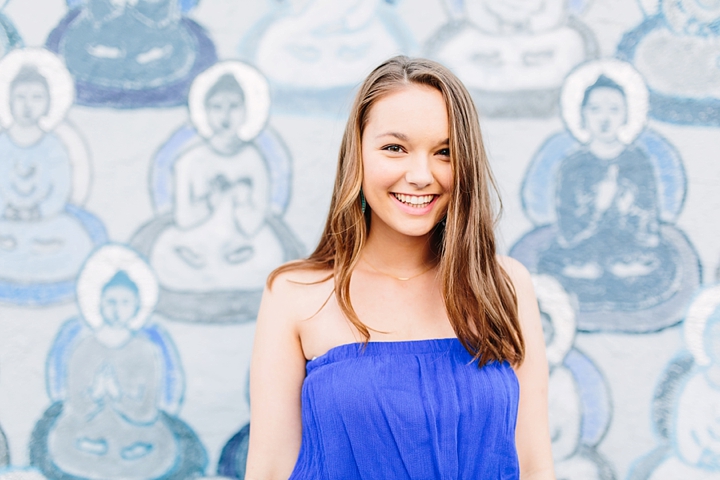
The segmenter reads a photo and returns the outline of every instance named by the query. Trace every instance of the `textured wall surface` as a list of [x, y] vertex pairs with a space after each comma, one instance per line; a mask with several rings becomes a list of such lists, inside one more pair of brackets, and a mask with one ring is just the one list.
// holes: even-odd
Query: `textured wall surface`
[[176, 479], [210, 477], [242, 478], [249, 430], [248, 369], [256, 313], [265, 276], [279, 263], [308, 254], [318, 239], [328, 206], [340, 139], [353, 90], [380, 61], [399, 53], [438, 59], [458, 74], [475, 97], [490, 158], [502, 192], [504, 212], [498, 233], [502, 252], [520, 259], [535, 275], [551, 367], [550, 408], [554, 455], [559, 479], [720, 479], [720, 287], [718, 283], [720, 221], [720, 2], [713, 0], [0, 0], [0, 479]]

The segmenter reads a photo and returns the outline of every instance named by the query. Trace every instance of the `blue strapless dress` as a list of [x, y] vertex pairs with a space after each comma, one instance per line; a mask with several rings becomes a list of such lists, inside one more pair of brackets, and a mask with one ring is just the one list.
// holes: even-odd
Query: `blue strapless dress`
[[508, 363], [493, 362], [480, 369], [457, 338], [414, 341], [370, 342], [364, 350], [361, 344], [342, 345], [307, 363], [307, 375], [302, 388], [302, 443], [297, 462], [290, 479], [335, 480], [365, 479], [370, 480], [441, 480], [455, 479], [518, 480], [519, 470], [515, 442], [515, 431], [519, 394], [519, 385], [513, 369]]

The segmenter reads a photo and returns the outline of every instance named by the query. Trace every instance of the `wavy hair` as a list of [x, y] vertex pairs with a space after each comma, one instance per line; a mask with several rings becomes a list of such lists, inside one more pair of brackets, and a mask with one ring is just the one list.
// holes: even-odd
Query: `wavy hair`
[[499, 203], [499, 198], [482, 140], [476, 108], [466, 88], [447, 68], [433, 61], [399, 56], [390, 59], [379, 66], [365, 79], [356, 97], [342, 138], [334, 187], [328, 217], [318, 245], [308, 258], [283, 265], [268, 276], [268, 287], [281, 272], [308, 269], [332, 272], [323, 281], [333, 278], [335, 296], [341, 310], [368, 343], [370, 336], [369, 329], [357, 316], [350, 299], [350, 282], [352, 273], [359, 260], [370, 226], [369, 209], [363, 214], [359, 197], [363, 176], [361, 140], [370, 109], [381, 98], [410, 84], [424, 85], [438, 90], [444, 98], [449, 118], [450, 157], [454, 180], [454, 188], [445, 221], [435, 226], [432, 235], [432, 246], [438, 262], [444, 303], [451, 324], [459, 340], [481, 366], [490, 361], [507, 361], [516, 365], [523, 361], [525, 348], [518, 317], [516, 294], [510, 278], [497, 261], [494, 231], [499, 215], [494, 214], [492, 193]]

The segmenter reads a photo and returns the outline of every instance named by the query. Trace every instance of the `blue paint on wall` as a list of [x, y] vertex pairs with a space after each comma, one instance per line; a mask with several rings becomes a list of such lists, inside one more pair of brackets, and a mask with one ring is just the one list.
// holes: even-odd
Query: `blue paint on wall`
[[[29, 284], [19, 283], [15, 280], [3, 279], [0, 274], [0, 301], [15, 304], [29, 306], [42, 306], [72, 300], [75, 294], [75, 276], [66, 280], [50, 282], [35, 282]], [[95, 216], [87, 211], [68, 203], [64, 208], [64, 212], [79, 223], [90, 237], [93, 247], [98, 247], [108, 242], [108, 236], [104, 224]]]
[[157, 297], [157, 287], [147, 264], [136, 254], [119, 245], [110, 245], [95, 252], [81, 273], [77, 296], [82, 316], [68, 320], [61, 328], [47, 358], [46, 383], [52, 404], [38, 422], [33, 433], [30, 447], [31, 463], [50, 478], [105, 478], [110, 479], [143, 478], [182, 479], [202, 474], [207, 461], [203, 447], [194, 432], [177, 417], [184, 390], [184, 377], [178, 354], [168, 334], [158, 324], [151, 322], [152, 308]]
[[17, 29], [13, 23], [4, 13], [0, 12], [0, 56], [15, 48], [19, 48], [23, 46], [23, 41]]
[[[696, 35], [680, 34], [671, 31], [663, 14], [659, 13], [648, 18], [634, 29], [624, 34], [617, 48], [617, 58], [636, 64], [642, 71], [645, 62], [638, 65], [638, 55], [660, 55], [665, 59], [657, 59], [674, 68], [644, 68], [650, 91], [650, 115], [661, 121], [683, 125], [697, 125], [720, 126], [720, 93], [718, 89], [720, 73], [713, 69], [711, 43], [706, 40], [709, 36], [719, 37], [717, 32]], [[643, 49], [643, 45], [650, 36], [669, 48], [652, 47]], [[694, 92], [679, 87], [682, 83], [693, 84], [702, 83]], [[720, 48], [715, 41], [715, 58], [720, 54]], [[686, 82], [689, 76], [695, 77], [692, 82]], [[706, 89], [703, 95], [702, 88]]]
[[558, 100], [564, 77], [576, 66], [599, 56], [599, 48], [594, 34], [577, 16], [587, 2], [542, 2], [515, 4], [492, 0], [475, 0], [471, 2], [449, 0], [445, 2], [451, 18], [425, 44], [425, 55], [446, 65], [461, 79], [472, 95], [482, 116], [497, 117], [548, 117], [557, 113]]
[[[521, 190], [523, 209], [537, 227], [518, 241], [511, 250], [511, 255], [520, 260], [532, 271], [556, 276], [568, 291], [577, 295], [579, 304], [578, 330], [585, 331], [651, 332], [680, 322], [687, 304], [700, 282], [700, 267], [697, 255], [684, 234], [673, 225], [682, 209], [686, 191], [685, 172], [678, 152], [658, 133], [646, 128], [616, 159], [599, 160], [568, 133], [555, 134], [543, 144], [529, 165]], [[616, 175], [617, 190], [608, 210], [599, 215], [594, 205], [598, 205], [601, 185], [614, 170]], [[634, 262], [648, 266], [637, 273], [622, 273], [614, 264], [630, 265]], [[628, 204], [616, 203], [626, 197]]]
[[217, 469], [217, 474], [223, 476], [231, 478], [241, 479], [245, 478], [250, 432], [250, 424], [248, 423], [233, 436], [224, 446], [221, 453]]
[[[188, 90], [195, 76], [217, 61], [215, 48], [207, 33], [200, 25], [176, 12], [171, 0], [152, 3], [144, 0], [135, 5], [114, 5], [106, 0], [91, 0], [87, 3], [75, 5], [48, 36], [45, 47], [64, 57], [69, 69], [75, 78], [78, 104], [90, 106], [121, 108], [165, 107], [182, 105], [187, 97]], [[182, 10], [192, 7], [193, 1], [181, 3]]]
[[272, 89], [274, 111], [301, 114], [342, 115], [350, 105], [353, 90], [374, 67], [387, 58], [399, 54], [413, 54], [418, 48], [409, 30], [392, 6], [395, 2], [384, 0], [338, 1], [312, 0], [295, 12], [289, 3], [277, 3], [273, 11], [258, 21], [244, 36], [238, 48], [240, 58], [262, 71], [267, 77]]

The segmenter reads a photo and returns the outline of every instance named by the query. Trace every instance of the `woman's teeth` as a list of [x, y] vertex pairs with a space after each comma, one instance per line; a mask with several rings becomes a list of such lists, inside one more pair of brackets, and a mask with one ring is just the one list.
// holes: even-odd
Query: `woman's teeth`
[[405, 204], [410, 206], [419, 208], [424, 207], [430, 204], [436, 195], [409, 195], [394, 193], [393, 195], [400, 201]]

